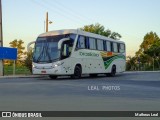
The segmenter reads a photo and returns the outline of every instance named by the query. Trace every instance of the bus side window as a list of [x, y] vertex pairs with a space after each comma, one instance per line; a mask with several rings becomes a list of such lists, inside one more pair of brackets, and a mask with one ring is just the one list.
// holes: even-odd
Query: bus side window
[[89, 45], [90, 47], [88, 48], [92, 49], [96, 49], [96, 39], [92, 38], [89, 38]]
[[77, 48], [85, 48], [85, 37], [83, 36], [79, 36], [78, 39], [77, 44]]
[[117, 52], [116, 53], [118, 52], [118, 47], [117, 43], [114, 42], [113, 45], [113, 52]]
[[97, 49], [100, 50], [104, 50], [103, 41], [104, 40], [101, 40], [97, 39]]
[[111, 49], [111, 42], [107, 41], [106, 42], [106, 48], [108, 49], [105, 49], [109, 52], [113, 51]]
[[119, 51], [120, 53], [124, 53], [125, 51], [125, 45], [121, 43], [119, 47]]

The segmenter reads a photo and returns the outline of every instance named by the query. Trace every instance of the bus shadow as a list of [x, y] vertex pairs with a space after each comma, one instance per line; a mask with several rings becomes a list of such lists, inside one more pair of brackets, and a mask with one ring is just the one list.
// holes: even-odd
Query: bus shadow
[[69, 76], [59, 76], [58, 78], [54, 79], [52, 79], [46, 76], [44, 77], [38, 78], [38, 80], [42, 80], [53, 81], [67, 81], [65, 80], [71, 81], [84, 80], [97, 80], [105, 78], [114, 78], [112, 79], [117, 78], [118, 78], [124, 75], [122, 74], [117, 74], [117, 75], [113, 77], [111, 76], [107, 76], [103, 74], [101, 74], [96, 77], [91, 77], [88, 75], [83, 75], [80, 79], [76, 79], [72, 78]]

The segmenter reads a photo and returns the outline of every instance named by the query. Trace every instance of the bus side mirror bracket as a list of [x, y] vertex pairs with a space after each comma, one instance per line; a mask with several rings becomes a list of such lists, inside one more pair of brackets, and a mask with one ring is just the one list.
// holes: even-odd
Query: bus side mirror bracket
[[67, 50], [67, 46], [68, 45], [64, 44], [63, 51], [63, 56], [65, 56], [66, 58], [68, 51]]
[[35, 44], [36, 41], [31, 41], [33, 42], [28, 43], [27, 48], [28, 53], [32, 48], [31, 49], [30, 45]]
[[65, 39], [61, 39], [58, 43], [58, 49], [61, 49], [63, 42], [66, 41], [71, 40], [68, 38], [63, 38]]

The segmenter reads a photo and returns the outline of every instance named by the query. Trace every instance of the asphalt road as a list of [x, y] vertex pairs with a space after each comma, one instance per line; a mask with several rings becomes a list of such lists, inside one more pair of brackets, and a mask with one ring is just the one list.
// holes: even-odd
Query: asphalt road
[[69, 77], [63, 78], [59, 78], [56, 80], [52, 80], [45, 76], [37, 78], [0, 78], [0, 111], [68, 111], [69, 110], [76, 111], [129, 111], [127, 110], [134, 111], [160, 111], [160, 72], [136, 72], [132, 73], [127, 73], [119, 74], [115, 77], [110, 77], [100, 76], [95, 78], [91, 78], [87, 76], [85, 76], [81, 79], [76, 80], [68, 78]]

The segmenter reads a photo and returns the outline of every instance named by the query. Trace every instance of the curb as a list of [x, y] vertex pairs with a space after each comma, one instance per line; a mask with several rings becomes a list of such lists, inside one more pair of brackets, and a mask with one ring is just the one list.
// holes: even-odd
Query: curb
[[17, 75], [13, 76], [15, 75], [12, 75], [8, 76], [0, 76], [0, 80], [2, 78], [38, 78], [45, 77], [45, 75], [41, 76], [43, 75]]
[[123, 73], [160, 73], [160, 71], [126, 71]]

